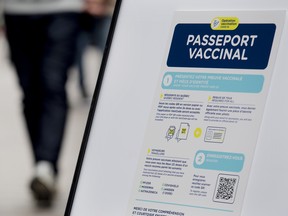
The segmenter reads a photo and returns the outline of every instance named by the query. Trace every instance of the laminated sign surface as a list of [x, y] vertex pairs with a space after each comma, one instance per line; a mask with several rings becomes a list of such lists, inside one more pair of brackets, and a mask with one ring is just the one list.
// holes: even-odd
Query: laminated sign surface
[[285, 16], [284, 11], [177, 11], [174, 16], [170, 35], [161, 70], [157, 89], [154, 95], [154, 101], [135, 178], [134, 184], [126, 215], [167, 216], [173, 215], [222, 216], [228, 215], [235, 216], [240, 216], [258, 137], [266, 101], [273, 72]]

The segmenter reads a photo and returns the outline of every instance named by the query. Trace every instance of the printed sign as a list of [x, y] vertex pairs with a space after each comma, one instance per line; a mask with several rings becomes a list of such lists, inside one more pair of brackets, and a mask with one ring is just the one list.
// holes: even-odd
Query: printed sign
[[148, 125], [131, 197], [126, 215], [167, 216], [173, 215], [188, 216], [194, 215], [201, 216], [240, 216], [246, 188], [253, 159], [267, 96], [269, 89], [279, 43], [285, 18], [285, 11], [216, 11], [205, 12], [187, 11], [180, 11], [175, 13], [166, 55], [160, 72], [160, 76]]

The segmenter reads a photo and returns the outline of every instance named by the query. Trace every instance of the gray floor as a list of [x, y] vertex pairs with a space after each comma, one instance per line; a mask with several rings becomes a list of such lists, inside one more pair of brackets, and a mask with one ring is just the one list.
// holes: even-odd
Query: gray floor
[[[28, 187], [32, 172], [32, 159], [28, 140], [21, 113], [21, 93], [17, 84], [17, 80], [12, 68], [7, 59], [7, 48], [5, 38], [0, 34], [0, 130], [0, 209], [0, 216], [63, 216], [70, 188], [75, 166], [90, 105], [90, 99], [84, 101], [80, 94], [77, 84], [77, 72], [72, 69], [67, 87], [70, 101], [70, 109], [64, 144], [61, 155], [60, 166], [60, 174], [58, 182], [58, 193], [56, 197], [56, 201], [52, 208], [48, 209], [38, 208], [33, 201]], [[89, 91], [92, 94], [97, 77], [98, 70], [101, 54], [95, 50], [89, 49], [85, 56], [85, 63], [87, 71]]]

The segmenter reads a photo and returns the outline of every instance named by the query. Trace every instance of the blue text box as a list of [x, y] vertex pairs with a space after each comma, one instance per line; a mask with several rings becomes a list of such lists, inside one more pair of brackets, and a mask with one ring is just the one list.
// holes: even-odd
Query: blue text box
[[243, 154], [235, 153], [221, 152], [209, 151], [199, 150], [196, 154], [194, 159], [194, 163], [193, 164], [195, 168], [199, 169], [216, 170], [230, 172], [240, 172], [243, 168], [245, 157]]
[[173, 72], [166, 72], [163, 77], [162, 84], [162, 89], [179, 90], [184, 90], [207, 91], [229, 92], [250, 93], [258, 93], [262, 90], [264, 82], [264, 75], [231, 74], [205, 73]]

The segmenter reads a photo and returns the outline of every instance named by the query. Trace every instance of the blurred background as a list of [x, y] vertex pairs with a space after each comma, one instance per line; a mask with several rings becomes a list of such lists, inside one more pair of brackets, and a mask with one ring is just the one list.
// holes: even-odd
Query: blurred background
[[18, 80], [12, 64], [9, 58], [9, 51], [5, 33], [5, 25], [1, 19], [0, 22], [0, 60], [0, 148], [0, 216], [63, 216], [65, 209], [74, 172], [84, 131], [92, 97], [98, 74], [102, 58], [102, 52], [103, 48], [97, 47], [92, 43], [88, 44], [82, 54], [83, 60], [83, 68], [85, 72], [85, 94], [79, 86], [79, 69], [75, 65], [69, 69], [68, 80], [66, 86], [68, 97], [69, 108], [62, 149], [60, 153], [59, 166], [59, 175], [57, 181], [57, 192], [53, 204], [49, 207], [44, 208], [37, 205], [34, 200], [29, 187], [33, 170], [33, 158], [26, 127], [23, 116], [22, 109], [22, 92], [18, 84]]

